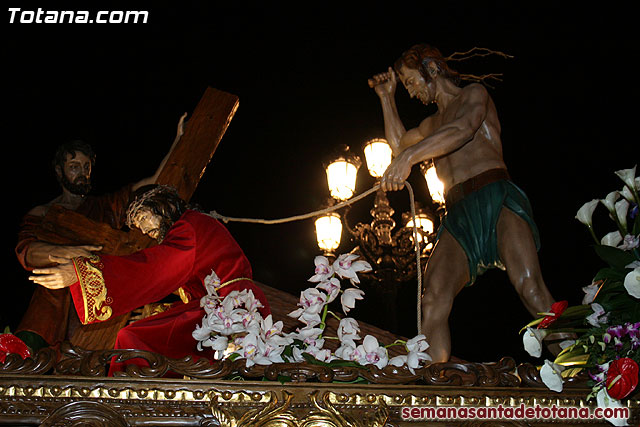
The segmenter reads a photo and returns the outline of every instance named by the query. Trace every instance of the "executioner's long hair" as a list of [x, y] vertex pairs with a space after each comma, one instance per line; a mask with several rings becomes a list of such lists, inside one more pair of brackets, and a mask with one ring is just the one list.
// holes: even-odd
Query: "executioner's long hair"
[[426, 44], [418, 44], [413, 46], [402, 54], [396, 61], [393, 67], [398, 74], [402, 65], [409, 68], [418, 70], [422, 76], [427, 82], [431, 80], [428, 70], [428, 64], [432, 62], [436, 64], [438, 73], [458, 84], [460, 80], [460, 74], [448, 66], [446, 60], [437, 48], [431, 46]]
[[428, 72], [428, 65], [433, 62], [436, 66], [439, 74], [447, 78], [457, 85], [462, 81], [478, 82], [491, 87], [487, 82], [490, 80], [502, 81], [503, 73], [493, 73], [477, 75], [460, 73], [450, 68], [448, 63], [454, 61], [459, 62], [468, 60], [474, 57], [485, 57], [493, 55], [508, 59], [514, 57], [503, 52], [481, 47], [475, 47], [463, 52], [455, 52], [445, 58], [438, 49], [426, 44], [416, 44], [409, 49], [394, 63], [394, 69], [398, 74], [402, 65], [419, 71], [422, 76], [427, 82], [432, 79]]

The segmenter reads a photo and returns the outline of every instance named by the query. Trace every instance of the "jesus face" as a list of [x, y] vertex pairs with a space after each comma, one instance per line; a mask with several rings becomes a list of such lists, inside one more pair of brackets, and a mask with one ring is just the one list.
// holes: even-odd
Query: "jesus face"
[[150, 209], [143, 207], [136, 213], [133, 219], [133, 225], [141, 230], [142, 232], [150, 237], [159, 241], [164, 237], [164, 230], [162, 218], [160, 215], [153, 213]]

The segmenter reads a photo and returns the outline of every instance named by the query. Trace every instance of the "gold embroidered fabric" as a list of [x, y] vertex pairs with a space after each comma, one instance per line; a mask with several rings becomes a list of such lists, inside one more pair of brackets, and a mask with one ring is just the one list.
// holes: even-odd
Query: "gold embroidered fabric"
[[98, 256], [82, 257], [74, 258], [73, 261], [78, 277], [84, 303], [84, 308], [85, 318], [81, 320], [83, 324], [89, 324], [98, 321], [104, 321], [110, 318], [112, 314], [112, 308], [108, 306], [113, 302], [107, 295], [107, 290], [102, 272], [103, 264]]

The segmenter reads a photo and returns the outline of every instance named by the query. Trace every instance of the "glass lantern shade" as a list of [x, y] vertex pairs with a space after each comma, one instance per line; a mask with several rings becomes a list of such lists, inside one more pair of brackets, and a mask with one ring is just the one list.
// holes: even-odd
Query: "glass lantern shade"
[[326, 170], [329, 190], [332, 197], [341, 201], [346, 200], [353, 196], [355, 190], [358, 165], [345, 159], [338, 159], [327, 166]]
[[392, 150], [386, 140], [377, 138], [367, 142], [363, 149], [368, 170], [371, 176], [378, 178], [382, 177], [392, 160]]
[[316, 234], [318, 246], [321, 250], [330, 253], [339, 247], [341, 238], [342, 228], [341, 220], [339, 215], [335, 213], [331, 213], [318, 218], [315, 222]]
[[425, 164], [422, 165], [422, 171], [428, 187], [432, 200], [437, 203], [441, 205], [445, 203], [444, 192], [444, 186], [442, 182], [438, 178], [435, 166], [432, 163], [427, 165]]
[[[426, 234], [432, 234], [434, 230], [434, 224], [432, 220], [425, 214], [417, 214], [416, 217], [416, 224], [417, 228], [421, 228]], [[414, 222], [412, 217], [407, 223], [406, 227], [413, 229]], [[422, 234], [418, 233], [418, 242], [422, 242], [423, 237]]]

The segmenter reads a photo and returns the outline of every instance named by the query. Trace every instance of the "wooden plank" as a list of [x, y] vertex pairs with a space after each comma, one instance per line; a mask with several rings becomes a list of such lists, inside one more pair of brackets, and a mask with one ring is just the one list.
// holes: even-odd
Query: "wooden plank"
[[125, 255], [133, 253], [152, 245], [156, 241], [144, 235], [136, 228], [127, 232], [115, 229], [107, 224], [89, 219], [83, 215], [53, 204], [49, 209], [42, 222], [35, 232], [38, 240], [54, 244], [69, 245], [100, 245], [104, 248], [100, 253], [112, 255]]
[[197, 185], [238, 107], [239, 101], [237, 96], [212, 88], [208, 87], [186, 124], [185, 132], [168, 159], [156, 182], [161, 184], [174, 186], [183, 200], [189, 201], [195, 190]]

